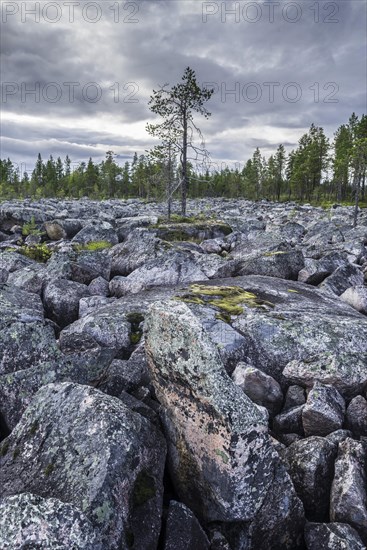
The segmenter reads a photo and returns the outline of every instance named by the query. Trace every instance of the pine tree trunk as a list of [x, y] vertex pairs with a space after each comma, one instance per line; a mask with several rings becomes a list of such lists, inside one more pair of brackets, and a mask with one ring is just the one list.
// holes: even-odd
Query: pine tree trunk
[[182, 163], [182, 176], [181, 199], [181, 212], [182, 216], [186, 216], [187, 189], [188, 188], [187, 175], [187, 123], [186, 116], [184, 116], [183, 127], [183, 140]]

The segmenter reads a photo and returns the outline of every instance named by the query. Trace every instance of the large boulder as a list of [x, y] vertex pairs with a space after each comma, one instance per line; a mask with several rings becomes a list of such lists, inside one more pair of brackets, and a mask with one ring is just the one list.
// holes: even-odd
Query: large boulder
[[365, 445], [350, 438], [348, 438], [339, 444], [339, 449], [337, 458], [335, 464], [335, 474], [331, 489], [330, 504], [330, 517], [331, 521], [346, 523], [350, 525], [356, 529], [365, 544], [367, 544], [367, 511], [366, 474], [367, 458]]
[[210, 546], [208, 539], [200, 524], [190, 509], [183, 504], [175, 501], [170, 501], [166, 526], [164, 550], [209, 550]]
[[95, 349], [96, 345], [106, 350], [110, 350], [113, 356], [124, 356], [133, 344], [130, 338], [131, 330], [131, 320], [126, 307], [118, 302], [115, 302], [91, 311], [60, 332], [60, 349], [67, 354], [76, 352], [81, 349], [86, 350]]
[[80, 283], [63, 279], [57, 279], [48, 283], [44, 289], [43, 300], [47, 316], [58, 324], [59, 327], [64, 328], [77, 320], [79, 312], [79, 302], [81, 298], [89, 295], [88, 287]]
[[351, 287], [346, 290], [340, 295], [340, 299], [353, 307], [358, 311], [362, 313], [367, 315], [367, 287], [362, 285], [358, 285], [360, 286], [355, 286]]
[[305, 528], [305, 539], [307, 550], [364, 550], [365, 546], [363, 543], [356, 530], [346, 523], [336, 523], [308, 523]]
[[349, 288], [353, 286], [358, 286], [363, 285], [364, 280], [362, 271], [359, 267], [348, 263], [343, 266], [339, 267], [319, 285], [321, 290], [329, 293], [333, 293], [338, 296], [342, 294]]
[[235, 384], [239, 386], [254, 403], [264, 407], [272, 414], [276, 414], [280, 410], [283, 400], [283, 394], [280, 386], [277, 381], [270, 376], [255, 368], [245, 363], [240, 362], [232, 374], [232, 378]]
[[238, 275], [250, 275], [255, 274], [276, 277], [283, 279], [297, 280], [298, 274], [304, 266], [304, 258], [302, 252], [297, 250], [285, 251], [280, 250], [276, 251], [263, 253], [259, 256], [243, 261], [239, 267], [238, 271]]
[[289, 478], [274, 449], [267, 433], [267, 416], [234, 384], [226, 373], [218, 352], [200, 323], [185, 304], [173, 300], [155, 304], [151, 307], [145, 322], [145, 338], [148, 363], [157, 397], [163, 407], [162, 417], [169, 450], [169, 465], [175, 487], [182, 501], [194, 511], [203, 522], [215, 521], [237, 524], [234, 548], [240, 548], [242, 537], [249, 537], [248, 526], [243, 522], [251, 522], [252, 549], [259, 543], [260, 534], [271, 510], [279, 528], [272, 532], [273, 545], [281, 538], [285, 548], [296, 548], [303, 522], [303, 511]]
[[120, 548], [126, 550], [133, 545], [137, 548], [156, 549], [160, 530], [163, 486], [162, 482], [166, 450], [163, 436], [150, 422], [130, 410], [118, 400], [89, 387], [68, 383], [46, 385], [38, 392], [11, 435], [2, 443], [0, 463], [0, 482], [3, 498], [25, 492], [31, 492], [44, 498], [57, 498], [76, 507], [88, 518], [101, 537], [103, 548], [114, 550]]
[[0, 375], [6, 374], [36, 366], [42, 362], [55, 360], [59, 354], [53, 328], [45, 321], [42, 303], [38, 295], [4, 285], [0, 290]]
[[331, 484], [333, 479], [334, 469], [334, 462], [337, 452], [337, 446], [326, 439], [318, 436], [313, 436], [292, 443], [286, 450], [285, 455], [288, 466], [287, 470], [291, 477], [298, 495], [301, 499], [304, 506], [307, 519], [313, 521], [327, 521], [329, 516], [329, 504]]
[[51, 550], [65, 548], [83, 550], [102, 550], [102, 546], [98, 536], [91, 523], [82, 512], [72, 505], [53, 498], [45, 499], [27, 492], [0, 499], [0, 545], [3, 550], [34, 548], [41, 548], [45, 550]]
[[364, 365], [367, 354], [367, 319], [335, 297], [327, 295], [303, 283], [286, 281], [272, 277], [253, 276], [205, 281], [198, 285], [192, 285], [189, 290], [177, 292], [177, 296], [187, 304], [193, 311], [202, 310], [201, 318], [205, 318], [207, 310], [210, 318], [214, 312], [217, 317], [228, 322], [231, 328], [242, 337], [242, 356], [237, 356], [237, 361], [245, 361], [273, 377], [279, 382], [285, 381], [281, 372], [292, 359], [305, 360], [325, 352], [334, 354], [345, 353], [353, 353], [360, 357]]
[[304, 430], [306, 436], [313, 435], [325, 436], [341, 428], [344, 422], [345, 408], [345, 401], [338, 391], [332, 386], [328, 385], [324, 385], [317, 381], [308, 394], [307, 400], [302, 412], [302, 421]]
[[355, 396], [363, 392], [367, 385], [367, 360], [366, 353], [350, 352], [343, 352], [341, 349], [339, 353], [321, 353], [303, 360], [296, 359], [288, 362], [283, 371], [283, 375], [287, 381], [298, 384], [306, 388], [311, 388], [316, 381], [334, 386], [341, 394], [347, 398]]
[[86, 245], [90, 243], [107, 243], [113, 246], [118, 243], [118, 237], [114, 229], [110, 223], [106, 222], [94, 222], [88, 224], [84, 227], [73, 237], [72, 242], [79, 245]]

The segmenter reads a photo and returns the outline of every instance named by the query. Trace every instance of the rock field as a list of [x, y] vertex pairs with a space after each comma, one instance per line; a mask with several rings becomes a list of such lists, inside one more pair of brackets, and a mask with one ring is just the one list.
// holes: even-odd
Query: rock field
[[353, 208], [334, 205], [328, 211], [316, 206], [222, 199], [188, 200], [188, 218], [165, 219], [165, 205], [136, 199], [95, 201], [46, 199], [0, 202], [0, 549], [101, 550], [358, 550], [367, 548], [367, 211], [360, 209], [357, 228], [353, 228]]

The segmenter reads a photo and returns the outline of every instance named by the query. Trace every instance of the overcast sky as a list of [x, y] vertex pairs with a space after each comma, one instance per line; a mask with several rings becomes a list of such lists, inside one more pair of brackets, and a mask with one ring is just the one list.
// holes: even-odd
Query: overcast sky
[[202, 2], [198, 0], [134, 0], [130, 2], [107, 0], [92, 2], [83, 1], [2, 2], [1, 66], [2, 70], [2, 129], [1, 158], [8, 157], [31, 170], [38, 152], [45, 158], [69, 155], [74, 163], [91, 158], [97, 162], [103, 159], [107, 150], [114, 150], [120, 164], [131, 159], [135, 150], [141, 155], [155, 143], [145, 131], [146, 123], [153, 120], [147, 104], [152, 90], [166, 83], [178, 83], [187, 65], [194, 69], [199, 83], [213, 83], [216, 93], [207, 105], [213, 116], [207, 121], [198, 119], [214, 164], [242, 167], [258, 145], [266, 157], [282, 142], [289, 152], [312, 122], [323, 127], [330, 138], [339, 125], [346, 122], [353, 111], [360, 115], [366, 112], [366, 51], [367, 3], [363, 0], [310, 1], [306, 0], [291, 1]]

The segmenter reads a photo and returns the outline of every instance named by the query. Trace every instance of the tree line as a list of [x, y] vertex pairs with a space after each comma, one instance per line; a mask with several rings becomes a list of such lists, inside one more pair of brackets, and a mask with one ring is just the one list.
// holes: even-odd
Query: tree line
[[[337, 129], [332, 141], [326, 137], [323, 128], [312, 124], [310, 128], [299, 140], [297, 148], [287, 153], [282, 143], [267, 159], [257, 147], [250, 158], [246, 161], [243, 167], [214, 169], [207, 155], [199, 161], [187, 160], [185, 173], [186, 183], [185, 193], [190, 198], [207, 197], [242, 197], [252, 200], [293, 200], [319, 203], [325, 201], [347, 202], [366, 201], [367, 143], [367, 115], [357, 116], [354, 112], [347, 122]], [[95, 164], [91, 158], [75, 167], [68, 155], [63, 161], [60, 157], [44, 160], [39, 153], [34, 169], [31, 174], [26, 173], [20, 174], [19, 168], [9, 159], [0, 160], [0, 198], [40, 198], [44, 197], [77, 198], [86, 196], [95, 199], [138, 197], [144, 199], [166, 200], [168, 194], [174, 197], [182, 197], [182, 171], [177, 152], [167, 141], [164, 153], [158, 146], [151, 152], [138, 156], [136, 152], [130, 162], [119, 165], [113, 152], [108, 150], [105, 160]]]

